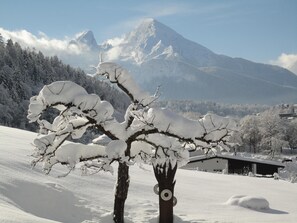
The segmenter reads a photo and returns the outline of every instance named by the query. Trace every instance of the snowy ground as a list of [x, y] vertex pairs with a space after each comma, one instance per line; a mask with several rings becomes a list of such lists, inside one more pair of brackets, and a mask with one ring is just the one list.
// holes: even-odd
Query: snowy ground
[[[97, 222], [108, 223], [112, 222], [110, 213], [113, 207], [113, 190], [116, 176], [105, 173], [82, 177], [79, 171], [72, 173], [64, 179], [55, 177], [67, 170], [61, 167], [49, 176], [45, 176], [38, 167], [32, 170], [30, 164], [32, 148], [31, 143], [35, 134], [20, 130], [0, 126], [0, 223], [48, 223], [52, 222], [77, 223], [81, 222], [90, 223]], [[177, 181], [175, 195], [178, 199], [178, 203], [174, 210], [176, 217], [175, 222], [181, 222], [190, 223], [199, 222], [203, 223], [210, 222], [226, 223], [257, 222], [261, 223], [268, 222], [296, 222], [297, 216], [297, 184], [265, 178], [258, 178], [229, 175], [224, 175], [185, 170], [178, 170], [176, 177]], [[158, 212], [158, 198], [153, 191], [153, 187], [156, 183], [150, 166], [146, 166], [147, 171], [136, 167], [131, 167], [131, 184], [128, 199], [126, 203], [126, 222], [145, 223], [156, 223]], [[268, 205], [264, 201], [269, 201], [269, 208], [261, 210], [246, 208], [246, 204], [250, 204], [255, 208]], [[248, 197], [234, 197], [228, 201], [233, 195], [247, 195]], [[230, 205], [235, 204], [245, 204], [243, 205]]]

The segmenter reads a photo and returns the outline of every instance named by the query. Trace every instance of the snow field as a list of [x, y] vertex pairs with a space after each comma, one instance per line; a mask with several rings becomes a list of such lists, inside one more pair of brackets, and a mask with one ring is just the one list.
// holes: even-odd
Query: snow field
[[[72, 223], [82, 222], [87, 223], [101, 222], [106, 223], [112, 223], [113, 196], [116, 174], [102, 173], [90, 176], [82, 176], [78, 169], [65, 178], [57, 178], [57, 176], [67, 172], [66, 168], [59, 166], [48, 176], [41, 172], [41, 166], [31, 169], [30, 164], [33, 148], [31, 144], [36, 134], [16, 129], [0, 126], [0, 223], [51, 223], [55, 222]], [[216, 174], [178, 169], [176, 177], [175, 195], [178, 201], [178, 205], [174, 208], [176, 223], [216, 222], [247, 223], [253, 222], [257, 223], [268, 222], [296, 222], [297, 216], [297, 185], [285, 181], [262, 178], [246, 177], [241, 176]], [[153, 187], [156, 183], [151, 166], [143, 166], [144, 170], [136, 166], [130, 168], [131, 183], [125, 211], [126, 222], [157, 223], [158, 209], [158, 198], [153, 191]], [[226, 204], [227, 200], [233, 196], [243, 194], [254, 198], [261, 197], [269, 202], [269, 208], [263, 209], [256, 208], [263, 203], [250, 199], [246, 200], [252, 203], [252, 208]]]

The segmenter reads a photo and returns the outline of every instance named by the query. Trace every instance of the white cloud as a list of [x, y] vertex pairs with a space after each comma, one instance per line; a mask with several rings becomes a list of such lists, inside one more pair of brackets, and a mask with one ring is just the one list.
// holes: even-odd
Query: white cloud
[[285, 68], [289, 70], [297, 75], [297, 54], [289, 54], [283, 53], [275, 60], [270, 61], [271, 64], [277, 65]]
[[121, 44], [124, 43], [124, 36], [120, 37], [116, 37], [111, 39], [109, 39], [104, 42], [103, 41], [103, 45], [107, 44], [113, 46], [109, 50], [102, 55], [104, 60], [112, 61], [118, 59], [122, 50]]
[[123, 44], [124, 38], [125, 37], [120, 38], [116, 37], [112, 39], [109, 39], [105, 42], [108, 44], [112, 45], [113, 46], [117, 46], [121, 44], [122, 42]]
[[35, 48], [36, 49], [41, 51], [47, 55], [50, 56], [54, 55], [58, 55], [62, 53], [75, 54], [80, 54], [81, 49], [77, 46], [73, 46], [69, 47], [69, 39], [66, 38], [62, 40], [56, 39], [50, 39], [45, 33], [39, 32], [39, 36], [34, 35], [26, 30], [9, 31], [2, 28], [0, 28], [0, 32], [4, 38], [5, 39], [11, 39], [15, 42], [17, 42], [23, 47]]
[[119, 57], [122, 50], [120, 46], [116, 46], [116, 47], [111, 48], [106, 54], [108, 60], [112, 61], [118, 59], [118, 57]]

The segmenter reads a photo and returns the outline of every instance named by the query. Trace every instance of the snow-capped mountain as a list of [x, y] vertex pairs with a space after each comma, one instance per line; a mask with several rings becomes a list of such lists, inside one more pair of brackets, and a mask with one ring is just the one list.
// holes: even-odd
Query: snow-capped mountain
[[237, 103], [270, 103], [293, 102], [297, 102], [297, 77], [289, 71], [280, 67], [256, 63], [239, 58], [233, 58], [226, 56], [216, 54], [205, 47], [186, 39], [170, 28], [153, 19], [147, 19], [132, 31], [117, 41], [108, 40], [105, 44], [110, 44], [105, 53], [108, 60], [113, 60], [118, 62], [129, 68], [139, 82], [148, 90], [153, 91], [159, 85], [163, 86], [161, 88], [164, 98], [179, 99], [186, 99], [209, 100]]
[[[297, 102], [297, 76], [285, 69], [275, 66], [264, 64], [256, 63], [240, 58], [233, 58], [215, 53], [203, 46], [192, 41], [188, 40], [170, 28], [159, 22], [153, 19], [146, 19], [133, 30], [122, 37], [108, 40], [97, 47], [89, 47], [102, 53], [104, 60], [115, 61], [129, 69], [136, 79], [143, 87], [152, 92], [161, 84], [162, 98], [173, 99], [184, 99], [207, 100], [234, 103], [262, 103], [271, 104], [287, 102]], [[93, 41], [81, 41], [92, 46]], [[93, 35], [83, 35], [84, 37], [89, 36], [93, 37]]]
[[78, 34], [74, 40], [71, 40], [69, 44], [74, 44], [83, 46], [87, 46], [90, 50], [94, 51], [99, 50], [99, 47], [92, 31], [88, 30], [89, 31], [85, 31]]
[[[184, 60], [188, 62], [194, 63], [194, 62], [201, 66], [209, 63], [212, 58], [215, 54], [206, 48], [198, 44], [191, 41], [187, 40], [179, 34], [170, 28], [157, 21], [153, 19], [147, 19], [142, 22], [139, 26], [129, 33], [125, 35], [121, 42], [117, 43], [114, 47], [120, 48], [119, 55], [118, 55], [120, 60], [129, 60], [136, 64], [141, 64], [153, 59], [162, 59], [179, 61], [180, 60]], [[109, 50], [112, 51], [113, 47]], [[197, 57], [199, 59], [197, 62]]]

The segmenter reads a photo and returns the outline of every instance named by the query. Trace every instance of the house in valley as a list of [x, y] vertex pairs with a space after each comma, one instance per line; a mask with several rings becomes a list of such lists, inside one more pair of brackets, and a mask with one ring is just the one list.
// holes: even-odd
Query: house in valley
[[220, 155], [214, 155], [210, 156], [204, 155], [190, 157], [190, 161], [187, 165], [182, 168], [186, 169], [197, 170], [209, 172], [224, 172], [230, 174], [234, 174], [247, 175], [251, 172], [256, 175], [272, 175], [277, 172], [282, 168], [284, 168], [284, 164], [280, 162], [269, 160], [264, 160], [248, 157], [229, 155], [224, 155], [218, 154]]

